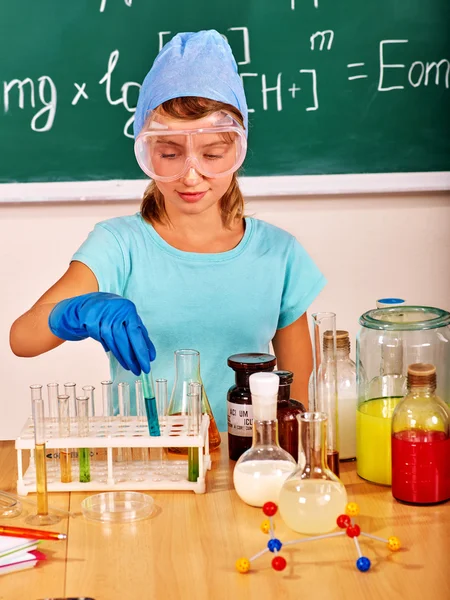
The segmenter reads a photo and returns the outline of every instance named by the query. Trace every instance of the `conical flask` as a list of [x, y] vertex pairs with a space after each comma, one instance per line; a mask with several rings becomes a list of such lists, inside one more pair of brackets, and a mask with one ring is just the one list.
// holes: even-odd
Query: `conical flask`
[[[206, 413], [210, 416], [209, 435], [209, 443], [210, 449], [216, 448], [220, 445], [221, 439], [205, 390], [201, 377], [200, 370], [200, 353], [192, 349], [181, 349], [175, 351], [175, 378], [168, 410], [168, 415], [181, 415], [187, 417], [189, 414], [189, 393], [191, 383], [197, 383], [202, 384], [202, 413]], [[181, 448], [170, 448], [171, 451], [185, 454], [188, 450]]]
[[338, 477], [329, 469], [326, 463], [326, 434], [327, 414], [320, 412], [308, 412], [297, 415], [299, 426], [299, 468], [287, 478], [281, 489], [279, 500], [279, 507], [281, 516], [288, 527], [300, 533], [307, 534], [320, 534], [329, 532], [336, 527], [336, 520], [339, 515], [344, 513], [347, 502], [347, 495], [345, 487]]

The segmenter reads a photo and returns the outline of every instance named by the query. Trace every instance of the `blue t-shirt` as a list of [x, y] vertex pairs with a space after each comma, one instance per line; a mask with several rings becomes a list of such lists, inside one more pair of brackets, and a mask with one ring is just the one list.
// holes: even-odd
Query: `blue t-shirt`
[[[270, 343], [277, 330], [294, 322], [306, 311], [325, 284], [325, 279], [307, 253], [292, 235], [263, 221], [252, 218], [245, 218], [245, 233], [239, 244], [232, 250], [220, 253], [198, 253], [181, 251], [171, 246], [138, 214], [115, 218], [97, 224], [72, 259], [86, 264], [96, 276], [100, 291], [122, 295], [134, 302], [156, 348], [157, 356], [152, 365], [153, 378], [166, 378], [169, 383], [169, 399], [174, 377], [174, 352], [178, 349], [194, 349], [200, 352], [202, 380], [220, 431], [227, 431], [226, 393], [234, 381], [234, 373], [227, 365], [227, 359], [231, 354], [251, 352], [268, 352]], [[134, 390], [135, 376], [122, 368], [110, 352], [111, 378], [115, 384], [126, 380]]]

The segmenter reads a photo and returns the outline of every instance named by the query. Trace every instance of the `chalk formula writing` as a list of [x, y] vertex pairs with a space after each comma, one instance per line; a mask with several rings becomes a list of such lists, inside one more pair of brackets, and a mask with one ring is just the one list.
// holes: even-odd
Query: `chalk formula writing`
[[[282, 111], [288, 102], [295, 102], [299, 111], [311, 112], [320, 110], [320, 90], [328, 82], [316, 65], [315, 57], [322, 52], [331, 53], [339, 35], [330, 28], [313, 32], [306, 41], [309, 53], [298, 65], [298, 69], [292, 72], [280, 71], [274, 75], [252, 71], [251, 35], [247, 26], [231, 27], [223, 34], [229, 41], [237, 58], [240, 74], [248, 97], [254, 100], [249, 104], [249, 112], [264, 111]], [[449, 89], [450, 79], [450, 63], [448, 59], [434, 56], [432, 60], [415, 60], [407, 64], [396, 59], [396, 51], [400, 46], [409, 44], [409, 39], [388, 39], [379, 41], [377, 50], [378, 58], [377, 90], [381, 93], [432, 86], [437, 86]], [[49, 131], [56, 123], [57, 109], [57, 87], [55, 79], [47, 73], [33, 81], [29, 76], [22, 79], [16, 78], [3, 82], [3, 109], [5, 114], [28, 105], [37, 110], [29, 123], [32, 130], [41, 133]], [[113, 106], [122, 106], [128, 115], [123, 124], [123, 135], [133, 138], [132, 127], [135, 109], [134, 100], [141, 85], [134, 81], [117, 82], [120, 86], [120, 96], [113, 97], [111, 90], [117, 64], [120, 58], [120, 49], [113, 49], [105, 59], [105, 71], [99, 76], [97, 89], [88, 91], [86, 82], [73, 82], [72, 107], [81, 102], [89, 102], [90, 97], [103, 92], [106, 102]], [[356, 61], [341, 66], [341, 75], [356, 86], [368, 78], [364, 62]], [[157, 34], [159, 50], [176, 33], [171, 31], [161, 31]]]

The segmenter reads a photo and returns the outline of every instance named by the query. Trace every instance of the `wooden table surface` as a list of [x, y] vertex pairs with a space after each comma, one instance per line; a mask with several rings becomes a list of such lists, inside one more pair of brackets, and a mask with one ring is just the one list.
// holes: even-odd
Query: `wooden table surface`
[[[157, 508], [152, 518], [127, 525], [102, 525], [85, 520], [80, 511], [80, 503], [89, 493], [49, 493], [49, 504], [78, 513], [75, 518], [65, 519], [51, 529], [68, 533], [68, 542], [45, 542], [40, 546], [49, 559], [35, 568], [0, 576], [0, 600], [28, 600], [85, 597], [101, 600], [142, 600], [153, 599], [194, 600], [249, 599], [262, 600], [312, 598], [319, 600], [350, 599], [415, 599], [448, 600], [450, 596], [450, 503], [433, 507], [414, 507], [399, 504], [392, 498], [390, 488], [370, 484], [357, 477], [354, 463], [343, 464], [341, 478], [346, 485], [349, 500], [358, 502], [362, 514], [356, 519], [363, 531], [386, 538], [393, 534], [401, 539], [402, 549], [394, 554], [381, 542], [360, 538], [362, 553], [370, 558], [372, 566], [369, 572], [361, 573], [356, 568], [357, 553], [354, 543], [347, 536], [287, 547], [282, 551], [289, 564], [284, 572], [275, 572], [270, 565], [272, 554], [267, 553], [252, 564], [252, 569], [246, 576], [235, 571], [235, 561], [242, 556], [251, 557], [266, 546], [269, 537], [259, 530], [264, 517], [261, 510], [246, 505], [236, 495], [232, 482], [232, 463], [228, 458], [225, 436], [223, 444], [213, 455], [213, 467], [207, 476], [207, 494], [199, 495], [189, 492], [148, 492], [154, 497]], [[14, 491], [16, 478], [16, 458], [13, 442], [0, 442], [0, 489]], [[288, 529], [277, 514], [275, 518], [277, 536], [283, 541], [301, 537]], [[24, 515], [13, 519], [0, 519], [0, 524], [24, 526]], [[31, 509], [24, 503], [25, 512]]]

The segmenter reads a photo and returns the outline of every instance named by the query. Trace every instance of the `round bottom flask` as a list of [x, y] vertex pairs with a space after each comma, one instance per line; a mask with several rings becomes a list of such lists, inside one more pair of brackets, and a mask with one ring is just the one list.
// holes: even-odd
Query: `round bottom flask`
[[288, 527], [299, 533], [308, 534], [320, 534], [332, 531], [336, 526], [336, 520], [339, 515], [344, 513], [347, 502], [347, 495], [345, 487], [337, 476], [326, 466], [326, 427], [327, 417], [324, 413], [316, 412], [308, 412], [297, 416], [300, 430], [299, 468], [287, 478], [282, 487], [279, 498], [279, 507], [281, 516]]
[[296, 463], [293, 457], [279, 446], [278, 439], [278, 423], [276, 418], [277, 408], [277, 395], [279, 383], [279, 377], [273, 373], [257, 373], [250, 376], [249, 380], [253, 407], [253, 443], [251, 448], [242, 454], [236, 464], [233, 474], [233, 480], [236, 492], [243, 501], [252, 506], [261, 507], [267, 502], [271, 501], [277, 503], [281, 488], [285, 480], [296, 469]]

